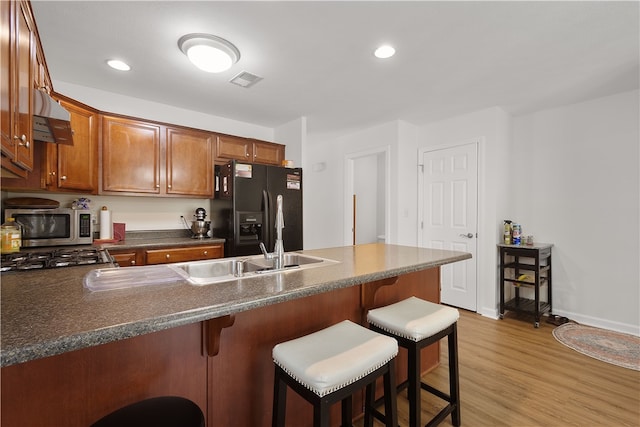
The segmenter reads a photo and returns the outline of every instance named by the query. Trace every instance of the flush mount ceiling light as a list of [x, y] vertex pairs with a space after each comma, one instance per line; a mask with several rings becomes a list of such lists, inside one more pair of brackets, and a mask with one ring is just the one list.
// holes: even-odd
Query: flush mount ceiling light
[[217, 73], [227, 70], [240, 59], [240, 52], [232, 43], [222, 38], [213, 35], [198, 33], [186, 35], [180, 38], [178, 42], [179, 48], [189, 59], [196, 66], [206, 72]]
[[124, 62], [120, 60], [111, 59], [113, 60], [108, 60], [107, 63], [110, 67], [120, 71], [128, 71], [132, 68], [129, 65]]
[[387, 45], [383, 45], [379, 47], [374, 51], [374, 54], [377, 58], [384, 59], [392, 57], [395, 53], [395, 49], [391, 46]]

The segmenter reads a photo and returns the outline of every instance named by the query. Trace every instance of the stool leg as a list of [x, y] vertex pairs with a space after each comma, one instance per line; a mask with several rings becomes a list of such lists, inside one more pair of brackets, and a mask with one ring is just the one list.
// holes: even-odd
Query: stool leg
[[286, 403], [286, 396], [287, 386], [281, 378], [279, 368], [277, 365], [275, 369], [274, 388], [274, 395], [272, 415], [272, 427], [284, 427], [285, 423]]
[[452, 414], [452, 422], [453, 426], [460, 426], [461, 422], [459, 387], [458, 357], [457, 356], [458, 352], [457, 343], [457, 323], [455, 323], [451, 332], [448, 337], [448, 348], [449, 374], [451, 405], [454, 406]]
[[386, 427], [397, 427], [397, 389], [395, 383], [395, 360], [393, 359], [388, 362], [389, 367], [388, 371], [384, 374], [384, 378], [385, 410], [385, 421]]
[[376, 381], [374, 381], [366, 386], [365, 397], [365, 403], [364, 422], [363, 427], [373, 427], [373, 419], [374, 421], [373, 411], [375, 400], [375, 391]]
[[352, 411], [352, 396], [350, 395], [345, 398], [341, 401], [342, 409], [342, 427], [352, 427], [352, 418], [353, 420]]
[[409, 404], [409, 423], [410, 427], [418, 427], [420, 423], [421, 409], [421, 389], [420, 366], [420, 349], [417, 348], [417, 345], [412, 345], [408, 349], [408, 391], [407, 389]]
[[314, 404], [314, 408], [313, 423], [314, 427], [330, 427], [330, 415], [329, 411], [330, 405], [325, 400], [321, 399], [316, 403]]

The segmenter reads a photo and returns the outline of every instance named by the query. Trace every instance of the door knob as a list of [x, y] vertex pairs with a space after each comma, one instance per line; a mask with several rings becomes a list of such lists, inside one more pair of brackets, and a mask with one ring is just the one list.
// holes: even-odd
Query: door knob
[[473, 233], [468, 233], [466, 234], [460, 234], [460, 237], [473, 238]]

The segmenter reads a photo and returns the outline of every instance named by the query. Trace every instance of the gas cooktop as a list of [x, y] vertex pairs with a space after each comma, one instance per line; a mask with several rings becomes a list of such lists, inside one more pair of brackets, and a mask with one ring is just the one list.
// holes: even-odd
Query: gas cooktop
[[0, 258], [0, 271], [22, 271], [38, 269], [58, 268], [82, 265], [111, 263], [112, 261], [107, 252], [104, 250], [93, 248], [61, 248], [63, 249], [41, 250], [27, 250], [16, 253], [2, 254]]

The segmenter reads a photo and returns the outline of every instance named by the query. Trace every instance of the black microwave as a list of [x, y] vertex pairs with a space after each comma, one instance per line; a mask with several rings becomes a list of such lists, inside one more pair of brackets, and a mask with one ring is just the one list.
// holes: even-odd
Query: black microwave
[[5, 209], [5, 219], [12, 217], [22, 228], [22, 247], [72, 245], [91, 244], [93, 240], [93, 228], [91, 211], [62, 208], [54, 209]]

